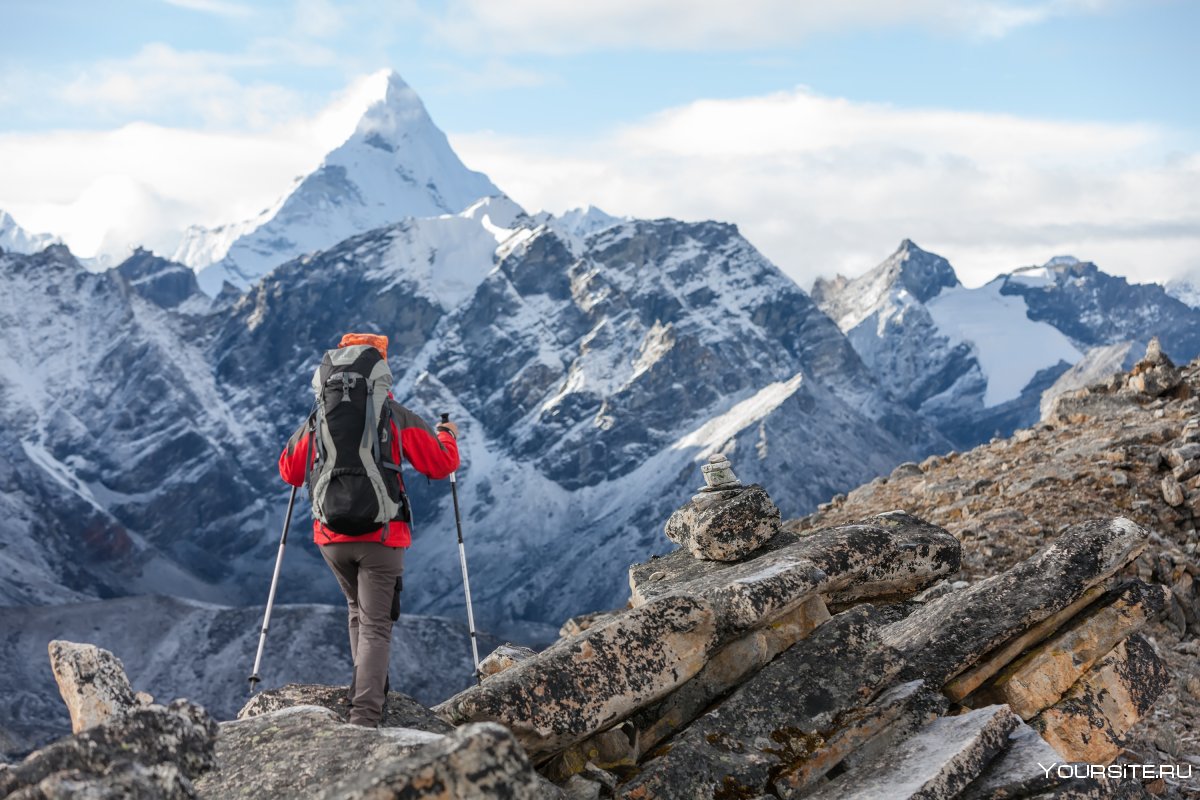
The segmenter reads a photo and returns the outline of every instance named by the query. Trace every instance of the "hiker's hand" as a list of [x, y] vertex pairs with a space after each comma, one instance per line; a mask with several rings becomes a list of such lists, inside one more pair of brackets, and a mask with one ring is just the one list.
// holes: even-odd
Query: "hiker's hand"
[[454, 422], [450, 421], [438, 423], [436, 430], [441, 431], [449, 431], [457, 441], [458, 435], [458, 427]]

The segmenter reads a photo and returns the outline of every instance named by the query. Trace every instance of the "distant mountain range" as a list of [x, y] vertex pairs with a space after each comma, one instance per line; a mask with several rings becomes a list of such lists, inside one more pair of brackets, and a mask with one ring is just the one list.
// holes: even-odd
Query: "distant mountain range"
[[962, 286], [948, 261], [905, 240], [895, 252], [876, 268], [856, 278], [818, 279], [811, 295], [845, 333], [861, 357], [894, 397], [929, 420], [961, 449], [1038, 421], [1043, 393], [1063, 390], [1056, 382], [1076, 364], [1111, 361], [1114, 346], [1123, 346], [1121, 359], [1111, 365], [1117, 371], [1130, 351], [1143, 350], [1152, 336], [1158, 336], [1169, 355], [1184, 362], [1200, 354], [1200, 312], [1156, 284], [1133, 284], [1102, 272], [1095, 264], [1060, 255], [1039, 267], [1025, 267], [1001, 275], [977, 289]]
[[[0, 605], [37, 605], [130, 595], [166, 594], [236, 605], [263, 601], [287, 497], [274, 467], [282, 442], [309, 408], [309, 375], [323, 353], [348, 329], [387, 333], [398, 398], [428, 416], [449, 411], [463, 426], [461, 490], [477, 617], [483, 627], [517, 638], [541, 638], [573, 613], [624, 604], [627, 566], [665, 548], [660, 525], [700, 485], [699, 463], [716, 450], [728, 453], [740, 478], [767, 486], [786, 516], [795, 516], [904, 462], [977, 442], [1036, 420], [1043, 393], [1077, 364], [1100, 368], [1154, 334], [1179, 361], [1200, 353], [1200, 313], [1153, 285], [1135, 286], [1067, 258], [1007, 274], [978, 289], [963, 288], [949, 263], [907, 241], [879, 267], [858, 278], [820, 281], [806, 294], [727, 223], [621, 219], [595, 209], [532, 216], [456, 157], [411, 90], [395, 75], [380, 75], [378, 95], [348, 141], [257, 219], [211, 231], [193, 230], [173, 261], [142, 251], [108, 272], [89, 272], [60, 244], [1, 246], [0, 375]], [[448, 489], [408, 473], [417, 518], [404, 606], [410, 611], [459, 616], [462, 597]], [[338, 602], [340, 593], [300, 531], [283, 573], [282, 602]]]

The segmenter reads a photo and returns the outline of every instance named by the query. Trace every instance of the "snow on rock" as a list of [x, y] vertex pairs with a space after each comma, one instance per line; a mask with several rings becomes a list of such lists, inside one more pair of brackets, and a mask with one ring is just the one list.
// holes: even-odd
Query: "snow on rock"
[[38, 252], [53, 244], [61, 244], [61, 238], [47, 233], [34, 234], [22, 228], [8, 212], [0, 209], [0, 251], [5, 251], [24, 254], [30, 254]]
[[1177, 362], [1200, 354], [1200, 312], [1171, 297], [1159, 285], [1131, 285], [1071, 256], [1056, 256], [1043, 265], [1019, 268], [975, 289], [959, 286], [947, 262], [906, 240], [896, 252], [875, 269], [858, 278], [818, 279], [812, 297], [843, 328], [856, 351], [895, 397], [933, 423], [959, 447], [967, 447], [1036, 422], [1043, 393], [1089, 349], [1159, 336]]
[[1000, 290], [1005, 284], [1002, 277], [978, 289], [957, 288], [945, 291], [928, 303], [927, 307], [938, 329], [953, 341], [969, 343], [987, 381], [983, 406], [990, 407], [1019, 397], [1022, 390], [1039, 371], [1062, 362], [1074, 365], [1083, 355], [1064, 334], [1048, 323], [1032, 321], [1028, 316], [1028, 309], [1023, 297], [1002, 294]]
[[1200, 308], [1200, 281], [1186, 278], [1177, 278], [1167, 282], [1164, 288], [1168, 294], [1192, 308]]
[[450, 147], [444, 133], [434, 125], [418, 95], [394, 72], [384, 71], [373, 76], [375, 100], [366, 110], [350, 139], [327, 155], [318, 169], [299, 182], [283, 200], [251, 222], [225, 226], [206, 234], [193, 230], [184, 239], [174, 257], [198, 270], [201, 289], [214, 297], [226, 280], [243, 290], [280, 263], [335, 244], [351, 236], [410, 217], [426, 217], [458, 212], [480, 198], [501, 193], [485, 175], [467, 169]]

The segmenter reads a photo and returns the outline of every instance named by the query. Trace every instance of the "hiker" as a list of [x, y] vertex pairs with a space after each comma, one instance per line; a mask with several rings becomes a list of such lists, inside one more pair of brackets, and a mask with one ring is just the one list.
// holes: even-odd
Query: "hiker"
[[346, 333], [336, 349], [327, 352], [312, 379], [318, 407], [289, 439], [278, 462], [282, 479], [293, 486], [308, 485], [313, 508], [313, 538], [346, 597], [353, 672], [349, 723], [376, 728], [386, 699], [391, 632], [398, 615], [405, 548], [411, 545], [411, 515], [400, 470], [401, 455], [418, 471], [433, 479], [444, 479], [458, 468], [457, 425], [446, 420], [434, 430], [426, 421], [394, 400], [390, 391], [391, 375], [386, 362], [387, 336]]

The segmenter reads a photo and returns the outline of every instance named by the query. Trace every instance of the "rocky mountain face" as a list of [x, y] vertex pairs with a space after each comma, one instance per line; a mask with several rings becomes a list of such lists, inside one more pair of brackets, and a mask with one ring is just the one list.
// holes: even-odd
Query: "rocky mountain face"
[[[670, 496], [687, 489], [695, 463], [717, 448], [744, 455], [747, 478], [790, 487], [782, 510], [794, 515], [903, 461], [948, 447], [933, 427], [883, 393], [843, 335], [809, 298], [727, 224], [611, 220], [587, 236], [533, 219], [503, 197], [481, 201], [456, 215], [407, 220], [280, 266], [246, 295], [208, 301], [178, 265], [141, 252], [110, 273], [89, 274], [60, 246], [32, 256], [0, 255], [10, 295], [5, 313], [4, 446], [11, 471], [7, 541], [21, 543], [0, 582], [7, 605], [34, 604], [155, 592], [241, 605], [262, 602], [287, 499], [274, 465], [283, 441], [310, 407], [308, 378], [321, 353], [349, 329], [386, 332], [398, 397], [429, 417], [449, 410], [463, 427], [462, 497], [478, 617], [483, 627], [536, 639], [579, 610], [621, 602], [625, 566], [664, 546], [646, 530], [671, 512]], [[460, 618], [462, 594], [448, 491], [409, 474], [417, 520], [408, 609]], [[299, 534], [279, 594], [282, 602], [339, 602], [338, 592], [312, 547]], [[37, 331], [59, 331], [49, 355]]]
[[1179, 797], [1192, 772], [1183, 762], [1129, 770], [1120, 749], [1130, 728], [1158, 708], [1174, 677], [1153, 641], [1140, 633], [1164, 613], [1174, 590], [1138, 576], [1140, 560], [1155, 550], [1151, 532], [1124, 516], [1072, 524], [1030, 556], [985, 578], [962, 582], [963, 544], [946, 530], [899, 510], [803, 533], [785, 530], [763, 487], [742, 485], [725, 459], [706, 469], [705, 486], [667, 525], [681, 549], [630, 568], [631, 597], [625, 609], [574, 619], [542, 653], [500, 658], [482, 681], [429, 710], [399, 695], [390, 696], [382, 728], [348, 726], [342, 686], [291, 686], [257, 696], [231, 721], [216, 725], [202, 708], [181, 699], [165, 707], [134, 691], [111, 653], [64, 641], [49, 644], [53, 670], [76, 733], [0, 770], [0, 792], [52, 797], [70, 787], [102, 796], [146, 784], [145, 797], [468, 798], [922, 798]]
[[465, 168], [439, 128], [433, 123], [416, 93], [395, 72], [385, 71], [372, 77], [374, 99], [347, 141], [328, 154], [316, 170], [299, 181], [282, 200], [262, 212], [256, 219], [212, 230], [194, 227], [186, 233], [173, 259], [198, 270], [201, 289], [215, 296], [226, 280], [242, 291], [279, 264], [305, 253], [325, 249], [347, 238], [408, 217], [425, 217], [457, 213], [480, 198], [501, 194], [485, 175]]
[[170, 311], [139, 294], [143, 290], [171, 302], [182, 296], [138, 277], [144, 253], [125, 272], [89, 273], [59, 244], [31, 256], [0, 252], [0, 271], [6, 290], [0, 304], [3, 344], [0, 348], [0, 403], [4, 517], [0, 575], [0, 602], [9, 607], [137, 593], [174, 593], [216, 599], [197, 567], [206, 559], [203, 532], [223, 528], [256, 502], [236, 453], [242, 440], [235, 422], [227, 416], [198, 334], [204, 325], [187, 314]]
[[930, 420], [959, 447], [970, 447], [996, 435], [1006, 435], [1037, 420], [1041, 404], [1065, 389], [1079, 387], [1081, 379], [1075, 376], [1056, 386], [1055, 382], [1075, 364], [1111, 360], [1110, 347], [1143, 347], [1155, 335], [1174, 358], [1186, 360], [1200, 354], [1200, 315], [1156, 284], [1134, 285], [1070, 257], [1057, 257], [1041, 267], [1017, 269], [975, 289], [962, 288], [947, 261], [907, 241], [877, 268], [856, 279], [817, 280], [812, 296], [846, 333], [858, 353], [895, 397]]
[[[285, 265], [259, 284], [222, 324], [213, 345], [217, 375], [239, 397], [263, 390], [279, 404], [244, 412], [258, 414], [271, 437], [263, 443], [261, 469], [270, 482], [277, 445], [308, 407], [302, 381], [321, 350], [347, 328], [362, 327], [390, 333], [398, 396], [430, 415], [447, 410], [463, 425], [461, 491], [476, 585], [477, 615], [493, 628], [524, 620], [555, 624], [581, 609], [618, 603], [624, 591], [623, 567], [657, 545], [645, 528], [670, 513], [669, 495], [685, 488], [696, 461], [718, 446], [755, 456], [745, 465], [749, 478], [786, 481], [794, 489], [786, 510], [791, 514], [888, 467], [900, 454], [940, 449], [944, 440], [917, 416], [885, 397], [839, 331], [807, 297], [728, 225], [666, 221], [619, 223], [574, 243], [500, 198], [453, 217], [414, 221], [356, 238], [311, 259]], [[446, 492], [413, 479], [418, 525], [410, 562], [414, 574], [413, 607], [456, 613], [461, 590]], [[431, 279], [445, 250], [420, 244], [443, 235], [462, 240], [468, 223], [488, 242], [455, 251], [461, 285]], [[257, 365], [262, 357], [280, 365], [264, 388]], [[850, 458], [845, 448], [871, 456]]]
[[846, 523], [879, 508], [901, 507], [944, 527], [963, 543], [962, 579], [971, 580], [1010, 568], [1062, 533], [1066, 521], [1118, 511], [1151, 531], [1149, 548], [1131, 564], [1140, 579], [1170, 587], [1163, 618], [1150, 623], [1143, 634], [1153, 643], [1173, 674], [1156, 711], [1131, 733], [1121, 757], [1141, 763], [1194, 758], [1196, 730], [1200, 729], [1200, 651], [1195, 638], [1200, 632], [1200, 603], [1197, 529], [1200, 509], [1200, 361], [1177, 371], [1156, 346], [1129, 371], [1060, 397], [1038, 424], [971, 451], [931, 457], [918, 464], [903, 464], [892, 473], [821, 506], [817, 513], [788, 524], [791, 531], [813, 530]]

